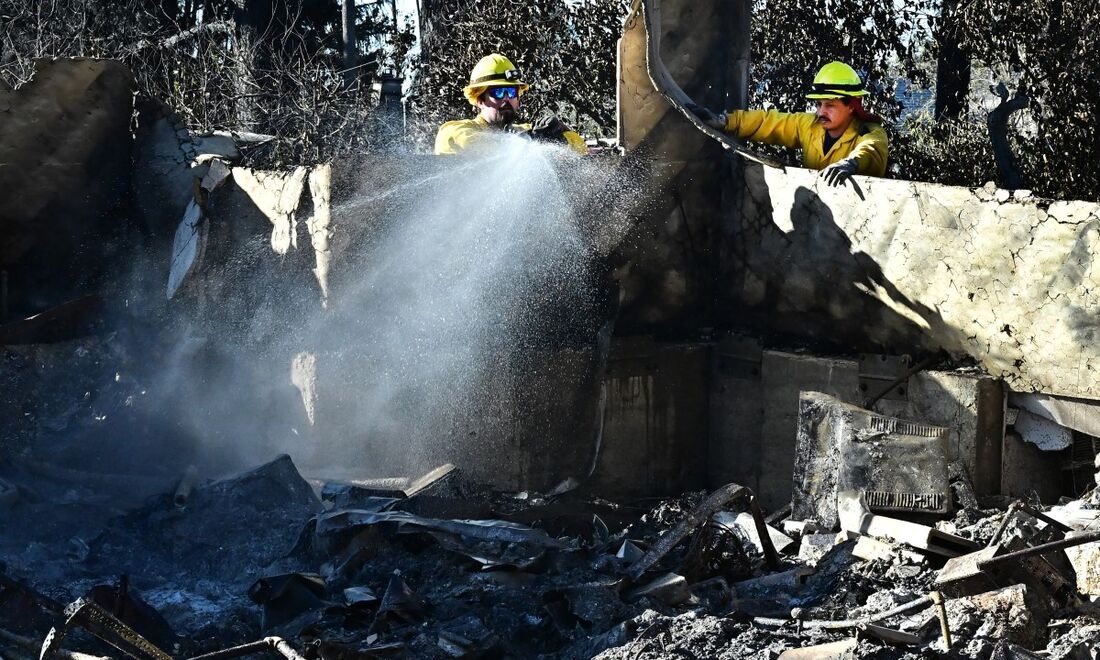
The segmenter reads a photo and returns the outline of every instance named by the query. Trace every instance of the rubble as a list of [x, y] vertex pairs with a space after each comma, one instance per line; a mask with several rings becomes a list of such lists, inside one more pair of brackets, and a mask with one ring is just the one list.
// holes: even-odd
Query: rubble
[[[977, 498], [938, 523], [915, 512], [873, 513], [858, 493], [837, 492], [839, 532], [780, 509], [766, 519], [751, 490], [737, 485], [655, 501], [611, 502], [592, 495], [583, 481], [564, 479], [545, 492], [504, 493], [470, 481], [452, 464], [408, 477], [364, 479], [303, 477], [287, 456], [253, 469], [214, 481], [192, 462], [175, 462], [143, 487], [160, 493], [143, 502], [124, 502], [113, 495], [118, 478], [21, 457], [3, 464], [4, 502], [18, 521], [43, 519], [74, 485], [83, 513], [47, 538], [30, 525], [0, 542], [8, 576], [0, 586], [0, 645], [42, 641], [51, 628], [62, 629], [65, 603], [92, 603], [171, 658], [270, 650], [288, 657], [463, 657], [664, 658], [681, 650], [701, 658], [776, 657], [783, 653], [844, 646], [855, 657], [925, 657], [946, 647], [932, 591], [944, 562], [994, 543], [1004, 555], [1061, 539], [1070, 528], [1088, 529], [1097, 519], [1086, 499], [1050, 508], [1003, 499]], [[1065, 574], [1069, 591], [1085, 596], [1061, 554], [1044, 553], [1047, 568], [1034, 580], [1012, 573], [1012, 585], [995, 580], [943, 606], [952, 653], [985, 659], [1005, 634], [1018, 656], [1063, 639], [1065, 649], [1083, 648], [1089, 637], [1073, 638], [1066, 627], [1045, 628], [1056, 609], [1052, 579]], [[61, 653], [104, 653], [84, 636], [66, 632]], [[171, 634], [157, 628], [118, 603], [143, 602]]]
[[922, 557], [917, 553], [903, 549], [899, 545], [866, 536], [859, 536], [852, 552], [854, 557], [867, 561], [891, 561], [896, 558], [900, 561], [913, 564], [921, 563]]
[[650, 582], [629, 591], [625, 595], [628, 601], [634, 601], [646, 597], [673, 606], [683, 604], [691, 600], [692, 595], [688, 588], [687, 582], [683, 576], [672, 573], [669, 573]]
[[859, 643], [856, 637], [845, 640], [787, 650], [780, 654], [777, 660], [847, 660], [854, 657], [853, 652]]
[[1015, 585], [1005, 588], [959, 599], [949, 600], [946, 605], [950, 630], [959, 650], [968, 655], [980, 657], [989, 650], [1000, 640], [1004, 639], [1029, 649], [1039, 647], [1046, 626], [1041, 614], [1031, 609], [1028, 590], [1024, 585]]
[[1082, 620], [1067, 621], [1068, 629], [1064, 634], [1054, 636], [1045, 648], [1046, 656], [1053, 660], [1094, 660], [1097, 656], [1097, 651], [1100, 647], [1100, 626], [1095, 618], [1086, 618]]
[[801, 543], [798, 554], [798, 559], [811, 566], [816, 564], [819, 559], [825, 555], [832, 546], [836, 545], [837, 541], [837, 534], [833, 533], [827, 533], [825, 534], [807, 534], [802, 536]]
[[949, 595], [957, 597], [985, 592], [1015, 581], [1025, 582], [1044, 595], [1063, 605], [1073, 602], [1076, 598], [1073, 588], [1063, 573], [1040, 555], [1057, 551], [1100, 540], [1100, 530], [1007, 552], [1003, 546], [994, 544], [974, 553], [949, 559], [937, 578], [937, 587]]
[[[1100, 543], [1093, 542], [1070, 548], [1066, 548], [1065, 552], [1073, 568], [1076, 579], [1076, 588], [1080, 594], [1088, 596], [1100, 596]], [[1072, 532], [1068, 535], [1069, 539], [1086, 532]]]
[[[729, 512], [718, 512], [712, 518], [714, 523], [739, 534], [746, 542], [750, 543], [762, 554], [766, 552], [765, 546], [761, 540], [755, 519], [751, 513], [743, 512], [736, 514]], [[793, 539], [766, 523], [765, 525], [771, 546], [780, 553], [786, 553], [794, 544]]]
[[[984, 659], [999, 646], [1016, 657], [1051, 646], [1067, 657], [1088, 645], [1090, 628], [1046, 628], [1055, 611], [1050, 578], [1061, 574], [1052, 553], [1097, 534], [1062, 539], [1067, 507], [1049, 511], [1015, 502], [1003, 510], [964, 510], [946, 527], [995, 544], [982, 551], [949, 559], [942, 552], [944, 538], [961, 550], [977, 543], [926, 526], [867, 513], [852, 494], [841, 493], [841, 524], [862, 530], [801, 535], [799, 556], [775, 554], [774, 568], [751, 534], [759, 529], [748, 490], [733, 484], [707, 495], [675, 499], [620, 517], [606, 501], [587, 501], [572, 488], [518, 498], [468, 483], [449, 468], [446, 488], [424, 488], [403, 497], [342, 481], [303, 480], [287, 457], [233, 477], [210, 483], [189, 470], [144, 507], [110, 519], [104, 531], [88, 540], [84, 559], [42, 585], [61, 599], [38, 594], [33, 574], [0, 579], [0, 639], [41, 639], [52, 625], [71, 653], [92, 650], [69, 632], [81, 626], [118, 647], [149, 644], [141, 657], [225, 657], [266, 648], [289, 657], [376, 657], [396, 653], [418, 657], [537, 656], [572, 658], [664, 658], [680, 649], [700, 657], [919, 657], [944, 651]], [[1051, 571], [1032, 584], [990, 582], [961, 591], [952, 589], [951, 562], [982, 568], [985, 555], [1023, 562], [1021, 553], [1051, 557]], [[12, 627], [12, 604], [28, 597], [41, 603], [33, 629]], [[130, 575], [127, 581], [72, 593], [89, 573]], [[137, 619], [118, 604], [125, 596], [149, 612]], [[70, 600], [69, 628], [59, 627], [56, 618]], [[575, 510], [574, 524], [549, 513]], [[814, 525], [789, 525], [796, 536]], [[947, 599], [932, 590], [937, 577]], [[1079, 508], [1073, 519], [1092, 520]], [[767, 525], [769, 541], [782, 538]], [[221, 530], [215, 545], [209, 530]], [[148, 621], [163, 620], [161, 632]]]

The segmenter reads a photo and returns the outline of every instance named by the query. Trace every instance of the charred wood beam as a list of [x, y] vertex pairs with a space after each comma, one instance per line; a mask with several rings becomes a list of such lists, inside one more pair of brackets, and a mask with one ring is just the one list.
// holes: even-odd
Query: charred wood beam
[[[37, 657], [41, 644], [37, 640], [16, 634], [4, 629], [0, 629], [0, 639], [28, 652], [30, 657]], [[109, 660], [104, 656], [99, 656], [60, 649], [55, 652], [55, 657], [65, 660]]]
[[758, 624], [769, 626], [781, 626], [791, 623], [797, 623], [803, 628], [827, 630], [841, 630], [857, 628], [866, 624], [873, 624], [913, 610], [924, 609], [933, 604], [933, 599], [929, 596], [923, 596], [891, 609], [863, 619], [853, 620], [807, 620], [783, 619], [764, 617], [754, 617], [753, 621]]
[[[7, 568], [0, 564], [0, 588], [7, 589], [16, 593], [39, 606], [45, 611], [53, 615], [60, 615], [64, 610], [64, 606], [60, 603], [28, 586], [21, 583], [9, 577], [3, 572]], [[35, 646], [37, 651], [40, 646]]]
[[22, 457], [14, 457], [12, 461], [34, 474], [43, 477], [73, 484], [77, 484], [93, 490], [116, 490], [124, 486], [131, 488], [137, 487], [153, 491], [164, 489], [171, 484], [167, 478], [155, 477], [150, 477], [139, 475], [98, 473], [83, 471]]
[[60, 646], [66, 635], [74, 628], [80, 628], [113, 647], [128, 657], [144, 660], [172, 660], [171, 656], [91, 600], [81, 598], [68, 605], [64, 612], [66, 619], [63, 625], [50, 630], [41, 647], [41, 660], [59, 657]]
[[778, 555], [772, 542], [761, 511], [751, 490], [738, 484], [730, 483], [713, 492], [701, 503], [681, 522], [657, 541], [645, 556], [632, 566], [629, 574], [632, 579], [636, 580], [676, 547], [687, 536], [725, 506], [744, 497], [749, 497], [749, 505], [764, 553], [765, 558], [770, 568], [775, 569], [779, 567]]

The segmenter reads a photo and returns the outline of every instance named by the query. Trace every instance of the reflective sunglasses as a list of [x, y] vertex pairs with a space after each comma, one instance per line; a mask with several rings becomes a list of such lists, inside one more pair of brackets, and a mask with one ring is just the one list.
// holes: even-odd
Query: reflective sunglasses
[[518, 87], [494, 87], [489, 90], [492, 97], [499, 100], [507, 98], [508, 99], [513, 99], [517, 97], [518, 93]]

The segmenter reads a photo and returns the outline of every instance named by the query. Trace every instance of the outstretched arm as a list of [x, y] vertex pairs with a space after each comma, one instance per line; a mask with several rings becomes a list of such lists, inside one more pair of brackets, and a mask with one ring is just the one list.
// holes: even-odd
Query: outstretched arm
[[735, 110], [726, 113], [725, 131], [746, 140], [784, 146], [791, 148], [801, 148], [801, 134], [806, 131], [813, 125], [814, 115], [807, 113], [785, 113], [772, 110]]

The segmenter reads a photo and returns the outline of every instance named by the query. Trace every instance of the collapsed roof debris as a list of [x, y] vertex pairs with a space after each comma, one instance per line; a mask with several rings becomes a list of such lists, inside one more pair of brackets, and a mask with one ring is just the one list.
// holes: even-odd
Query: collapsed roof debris
[[[0, 646], [17, 658], [41, 647], [46, 657], [76, 657], [81, 653], [147, 658], [227, 658], [268, 651], [290, 658], [466, 657], [665, 658], [682, 651], [698, 657], [850, 657], [921, 657], [950, 649], [960, 657], [986, 658], [999, 644], [1065, 659], [1100, 636], [1100, 615], [1077, 588], [1093, 579], [1086, 571], [1074, 572], [1064, 550], [1100, 553], [1100, 532], [1078, 532], [1096, 521], [1087, 499], [1047, 511], [1019, 502], [962, 510], [929, 526], [903, 519], [883, 526], [853, 493], [837, 493], [840, 532], [817, 521], [785, 521], [790, 538], [766, 524], [750, 490], [735, 484], [642, 508], [614, 504], [561, 487], [555, 495], [504, 493], [468, 483], [452, 465], [412, 480], [430, 486], [405, 495], [383, 481], [386, 497], [364, 485], [304, 480], [286, 456], [235, 477], [211, 482], [188, 474], [189, 496], [181, 502], [176, 484], [138, 509], [109, 518], [101, 531], [74, 548], [64, 565], [44, 574], [33, 567], [51, 559], [48, 545], [26, 553], [0, 577]], [[8, 507], [13, 521], [30, 512], [47, 525], [49, 512], [25, 506], [37, 487], [26, 473], [10, 481], [18, 496]], [[955, 544], [929, 543], [929, 539], [953, 539]]]

